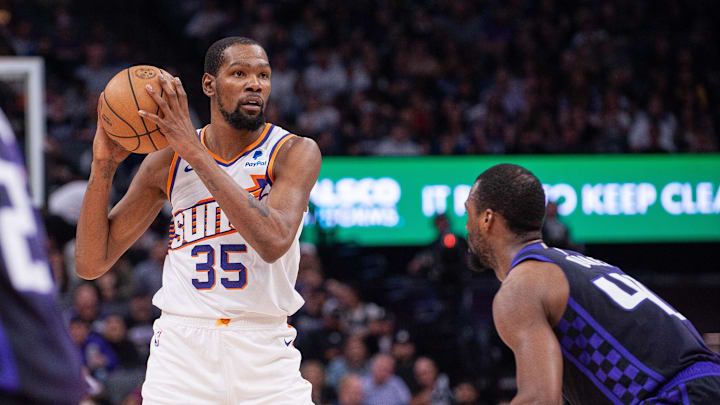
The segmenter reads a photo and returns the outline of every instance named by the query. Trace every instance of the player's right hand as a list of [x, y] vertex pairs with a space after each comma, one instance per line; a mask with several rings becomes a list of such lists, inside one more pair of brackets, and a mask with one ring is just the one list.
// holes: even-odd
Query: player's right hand
[[93, 161], [111, 161], [116, 164], [118, 164], [128, 157], [131, 153], [108, 137], [104, 130], [102, 124], [101, 109], [104, 93], [101, 93], [98, 101], [97, 112], [97, 127], [93, 142]]

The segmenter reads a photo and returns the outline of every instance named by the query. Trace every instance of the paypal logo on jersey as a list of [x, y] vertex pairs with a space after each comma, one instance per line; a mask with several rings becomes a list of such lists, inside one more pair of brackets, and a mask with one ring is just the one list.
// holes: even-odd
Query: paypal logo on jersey
[[267, 161], [264, 160], [258, 161], [257, 160], [264, 155], [262, 150], [256, 150], [251, 158], [256, 161], [252, 162], [246, 162], [244, 166], [246, 167], [250, 167], [263, 166], [267, 165]]

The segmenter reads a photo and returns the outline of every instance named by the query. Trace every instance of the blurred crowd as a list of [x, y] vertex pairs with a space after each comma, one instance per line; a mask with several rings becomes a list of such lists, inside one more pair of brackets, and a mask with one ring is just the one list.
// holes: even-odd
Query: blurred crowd
[[[82, 354], [97, 404], [139, 404], [139, 390], [152, 336], [152, 322], [159, 314], [150, 299], [161, 283], [168, 219], [166, 211], [108, 274], [90, 283], [76, 278], [73, 263], [74, 229], [89, 170], [98, 96], [109, 79], [122, 68], [141, 63], [158, 65], [183, 78], [190, 96], [192, 118], [198, 127], [209, 121], [207, 102], [199, 87], [205, 49], [218, 38], [231, 35], [250, 36], [264, 45], [272, 64], [272, 97], [266, 111], [267, 120], [318, 141], [324, 155], [428, 155], [580, 153], [645, 153], [718, 152], [720, 115], [720, 72], [715, 24], [719, 5], [711, 1], [530, 0], [378, 1], [268, 1], [158, 0], [94, 1], [0, 0], [0, 55], [42, 56], [45, 60], [47, 136], [45, 145], [48, 201], [46, 217], [52, 261], [72, 339]], [[303, 245], [298, 287], [307, 304], [290, 320], [298, 330], [296, 345], [303, 353], [302, 374], [313, 383], [313, 399], [318, 404], [411, 404], [415, 405], [498, 404], [510, 397], [514, 388], [512, 361], [491, 326], [490, 302], [497, 285], [490, 274], [472, 274], [467, 270], [463, 237], [446, 238], [448, 226], [442, 218], [435, 222], [439, 239], [399, 263], [389, 263], [382, 253], [359, 252], [352, 247]], [[21, 138], [25, 133], [23, 113], [25, 99], [18, 82], [0, 82], [0, 103]], [[123, 195], [142, 157], [134, 154], [117, 172], [113, 201]], [[567, 232], [556, 220], [545, 235], [569, 243]]]
[[[542, 0], [482, 1], [355, 1], [347, 4], [329, 1], [229, 2], [210, 0], [93, 2], [87, 1], [2, 0], [10, 14], [1, 29], [0, 53], [24, 56], [42, 55], [46, 61], [49, 174], [52, 185], [62, 184], [75, 174], [87, 174], [97, 97], [107, 81], [122, 68], [139, 63], [156, 64], [198, 86], [187, 85], [197, 126], [208, 121], [207, 102], [199, 87], [204, 52], [215, 39], [230, 35], [248, 35], [265, 45], [273, 68], [273, 92], [266, 113], [270, 121], [317, 140], [325, 155], [377, 155], [545, 153], [718, 152], [719, 95], [718, 50], [710, 45], [718, 39], [714, 23], [719, 5], [711, 1], [583, 1]], [[22, 108], [22, 96], [13, 103], [16, 110]]]

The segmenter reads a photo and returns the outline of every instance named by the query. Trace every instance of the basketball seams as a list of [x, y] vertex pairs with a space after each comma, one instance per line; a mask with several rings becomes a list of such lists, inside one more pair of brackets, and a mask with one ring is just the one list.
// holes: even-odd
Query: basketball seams
[[[134, 88], [132, 77], [130, 73], [131, 69], [127, 69], [127, 73], [129, 85], [134, 102], [138, 111], [140, 108]], [[144, 117], [140, 116], [141, 122], [145, 130], [145, 133], [150, 133], [146, 123]], [[157, 151], [158, 149], [153, 140], [151, 135], [149, 139], [154, 149]], [[139, 136], [138, 134], [138, 142], [141, 142]]]
[[[125, 136], [127, 137], [118, 136], [109, 131], [105, 130], [106, 134], [110, 135], [111, 138], [122, 138], [126, 139], [133, 138], [138, 138], [134, 136], [129, 137]], [[130, 150], [132, 152], [138, 148], [139, 148], [140, 144], [138, 141], [138, 144], [134, 149]]]
[[[156, 131], [162, 135], [164, 138], [165, 136], [160, 129], [158, 125], [156, 125], [156, 129], [151, 131], [147, 132], [149, 140], [156, 151], [159, 150], [159, 149], [155, 143], [153, 138], [152, 133]], [[160, 116], [160, 107], [158, 104], [155, 113], [159, 118]], [[164, 94], [164, 89], [161, 85], [160, 92], [160, 97], [162, 98]], [[160, 75], [161, 74], [165, 71], [161, 69], [160, 69]], [[142, 118], [144, 124], [144, 120], [141, 116], [141, 120]]]
[[[117, 135], [113, 134], [112, 136], [116, 138], [126, 139], [142, 137], [143, 136], [150, 136], [154, 133], [161, 133], [160, 128], [155, 129], [145, 133], [140, 133], [136, 136], [137, 135], [124, 136], [126, 135]], [[110, 133], [109, 131], [105, 130], [105, 132]]]
[[[156, 150], [159, 150], [155, 144], [155, 143], [151, 134], [155, 131], [155, 130], [148, 132], [148, 136], [149, 138]], [[156, 109], [156, 110], [155, 114], [159, 117], [160, 110], [160, 106], [158, 105]], [[164, 138], [165, 136], [160, 129], [158, 125], [156, 125], [156, 129]], [[162, 98], [164, 94], [164, 88], [160, 88], [160, 97]]]
[[[103, 92], [104, 104], [104, 105], [108, 107], [113, 114], [130, 128], [135, 134], [134, 138], [137, 138], [137, 146], [130, 151], [132, 151], [137, 150], [140, 146], [141, 142], [138, 134], [134, 127], [115, 111], [110, 104], [107, 99], [106, 95]], [[128, 137], [121, 137], [124, 138], [131, 138], [134, 136], [130, 136]], [[105, 131], [109, 133], [107, 130]]]
[[[167, 146], [167, 139], [158, 125], [153, 125], [144, 117], [139, 116], [138, 110], [153, 111], [152, 105], [156, 106], [154, 112], [161, 117], [162, 111], [159, 105], [155, 103], [152, 96], [145, 93], [143, 87], [148, 83], [155, 87], [157, 74], [169, 74], [162, 69], [149, 65], [135, 65], [127, 68], [115, 75], [106, 86], [103, 101], [108, 105], [107, 114], [102, 123], [104, 127], [108, 127], [116, 122], [123, 122], [125, 126], [117, 124], [107, 134], [127, 150], [137, 153], [150, 153], [161, 149]], [[158, 93], [164, 99], [165, 92], [162, 87]], [[143, 136], [149, 138], [149, 142], [143, 139]], [[114, 100], [111, 106], [108, 100]], [[141, 86], [136, 89], [135, 84]]]

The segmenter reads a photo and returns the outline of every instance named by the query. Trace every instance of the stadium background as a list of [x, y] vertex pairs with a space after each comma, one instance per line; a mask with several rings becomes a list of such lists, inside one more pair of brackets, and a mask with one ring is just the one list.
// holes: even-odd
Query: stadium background
[[[155, 64], [185, 79], [194, 122], [199, 126], [209, 120], [207, 102], [199, 87], [204, 51], [215, 39], [230, 35], [248, 35], [265, 45], [273, 68], [273, 91], [266, 113], [269, 121], [316, 140], [325, 156], [490, 155], [512, 161], [516, 155], [561, 154], [717, 154], [720, 141], [720, 79], [716, 1], [504, 1], [258, 1], [228, 2], [207, 0], [107, 1], [0, 0], [0, 55], [41, 56], [45, 62], [47, 135], [45, 147], [47, 205], [43, 208], [50, 240], [50, 256], [67, 322], [94, 384], [92, 401], [99, 404], [136, 404], [154, 318], [160, 314], [149, 302], [160, 281], [169, 218], [164, 214], [107, 275], [89, 284], [74, 276], [73, 253], [74, 226], [90, 164], [97, 96], [111, 76], [126, 66], [141, 63]], [[424, 246], [367, 246], [332, 239], [332, 230], [318, 231], [304, 246], [298, 286], [307, 303], [291, 320], [300, 333], [296, 343], [305, 358], [303, 373], [316, 384], [318, 403], [335, 403], [340, 379], [347, 372], [367, 374], [369, 357], [381, 351], [397, 356], [396, 373], [410, 386], [415, 404], [497, 404], [513, 395], [514, 361], [491, 327], [490, 302], [498, 284], [491, 273], [473, 274], [466, 269], [464, 233], [446, 236], [447, 226], [442, 218], [426, 221], [438, 237]], [[717, 241], [607, 244], [581, 244], [566, 236], [561, 218], [546, 229], [555, 244], [573, 247], [618, 265], [647, 284], [706, 332], [720, 332], [720, 268]], [[18, 138], [24, 138], [24, 95], [16, 84], [0, 82], [0, 106], [9, 115]], [[114, 185], [114, 202], [123, 195], [142, 156], [132, 156], [118, 171]], [[414, 360], [425, 355], [437, 365], [438, 375], [424, 362], [414, 371]]]

